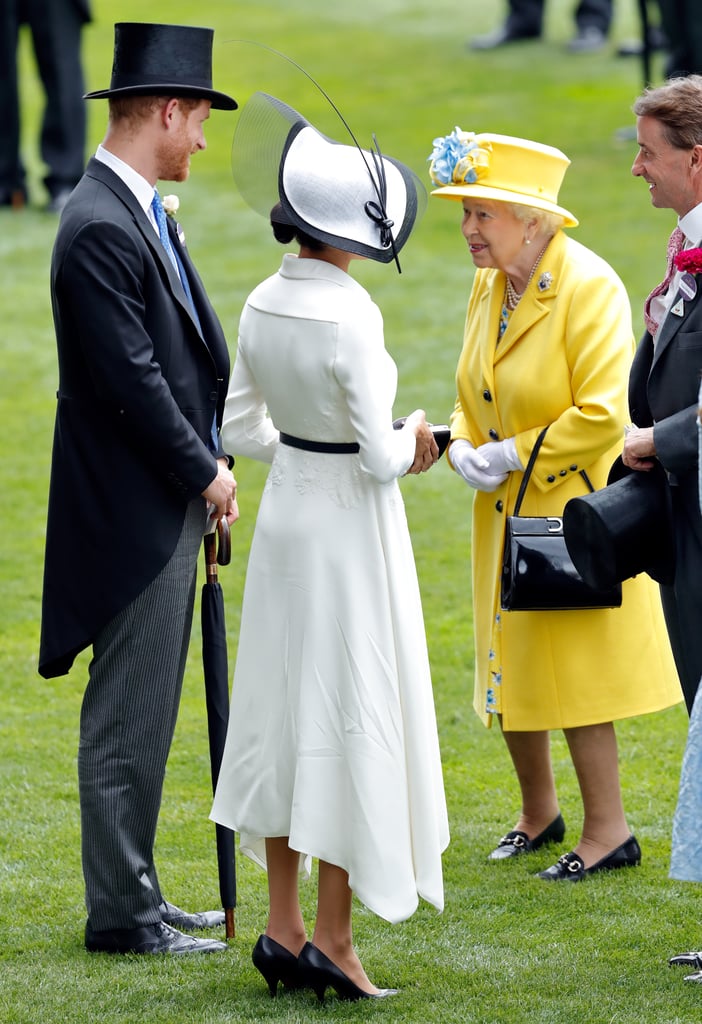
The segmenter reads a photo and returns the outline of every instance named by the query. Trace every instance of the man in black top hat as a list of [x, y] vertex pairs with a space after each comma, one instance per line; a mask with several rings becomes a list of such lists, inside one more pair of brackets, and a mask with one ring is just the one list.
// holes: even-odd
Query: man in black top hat
[[110, 100], [107, 135], [63, 210], [52, 258], [51, 291], [59, 360], [59, 388], [50, 485], [39, 672], [47, 678], [67, 673], [80, 650], [93, 646], [81, 716], [78, 763], [87, 918], [85, 942], [88, 951], [186, 954], [226, 949], [224, 943], [183, 934], [175, 928], [196, 929], [222, 923], [222, 913], [187, 914], [164, 900], [152, 858], [167, 757], [175, 726], [191, 626], [197, 558], [208, 515], [236, 520], [236, 485], [218, 437], [229, 373], [229, 358], [223, 332], [172, 218], [167, 218], [154, 187], [158, 180], [186, 180], [192, 154], [206, 147], [202, 128], [211, 108], [235, 109], [235, 100], [211, 88], [211, 29], [121, 22], [116, 27], [111, 88], [87, 95]]

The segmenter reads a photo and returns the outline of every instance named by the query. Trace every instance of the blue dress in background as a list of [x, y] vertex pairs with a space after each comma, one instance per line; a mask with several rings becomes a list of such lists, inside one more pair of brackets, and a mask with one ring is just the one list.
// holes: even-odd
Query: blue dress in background
[[[687, 743], [682, 765], [678, 799], [673, 825], [670, 877], [686, 881], [702, 881], [702, 685], [697, 693], [690, 719]], [[702, 425], [697, 419], [700, 450], [699, 470], [700, 496], [700, 506], [702, 510]], [[702, 408], [702, 386], [699, 397], [700, 408]]]

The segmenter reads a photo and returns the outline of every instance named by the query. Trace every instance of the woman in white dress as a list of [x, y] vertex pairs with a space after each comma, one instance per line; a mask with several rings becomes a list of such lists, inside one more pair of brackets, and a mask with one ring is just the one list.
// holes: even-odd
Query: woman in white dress
[[[241, 316], [238, 349], [225, 410], [223, 437], [228, 451], [271, 463], [256, 522], [246, 580], [228, 735], [212, 812], [213, 819], [240, 832], [240, 849], [268, 870], [269, 918], [252, 956], [274, 996], [278, 984], [312, 987], [321, 999], [329, 986], [345, 1000], [388, 995], [370, 982], [352, 945], [352, 892], [374, 913], [394, 923], [412, 915], [420, 897], [443, 909], [441, 854], [448, 842], [448, 827], [422, 612], [410, 538], [397, 477], [429, 469], [439, 454], [423, 411], [412, 412], [401, 430], [392, 430], [392, 408], [397, 382], [396, 366], [384, 347], [382, 317], [367, 292], [346, 273], [353, 257], [392, 261], [408, 236], [416, 216], [418, 182], [407, 168], [379, 154], [333, 143], [279, 101], [258, 93], [243, 111], [233, 149], [242, 148], [269, 111], [287, 118], [279, 181], [279, 200], [271, 215], [275, 236], [284, 243], [297, 239], [300, 255], [285, 254], [280, 270], [252, 291]], [[318, 903], [312, 939], [309, 943], [298, 900], [298, 876], [312, 856], [319, 858]]]

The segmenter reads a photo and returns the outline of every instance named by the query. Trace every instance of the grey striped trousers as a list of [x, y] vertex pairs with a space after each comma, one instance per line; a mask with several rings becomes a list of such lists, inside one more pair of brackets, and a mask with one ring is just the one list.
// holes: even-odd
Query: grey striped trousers
[[82, 835], [82, 858], [88, 916], [93, 929], [135, 928], [160, 921], [158, 906], [162, 898], [153, 861], [153, 849], [167, 758], [176, 722], [192, 622], [198, 552], [202, 541], [206, 512], [205, 499], [199, 498], [189, 504], [182, 532], [172, 558], [148, 587], [104, 628], [95, 641], [81, 712], [78, 769]]

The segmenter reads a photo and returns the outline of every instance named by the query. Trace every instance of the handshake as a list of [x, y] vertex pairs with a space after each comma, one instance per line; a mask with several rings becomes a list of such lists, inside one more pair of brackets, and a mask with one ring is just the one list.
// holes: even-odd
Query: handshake
[[491, 492], [497, 489], [507, 478], [510, 471], [524, 469], [517, 453], [514, 438], [508, 438], [501, 441], [488, 442], [476, 448], [466, 439], [456, 439], [450, 445], [450, 460], [455, 469], [469, 485], [480, 491]]

